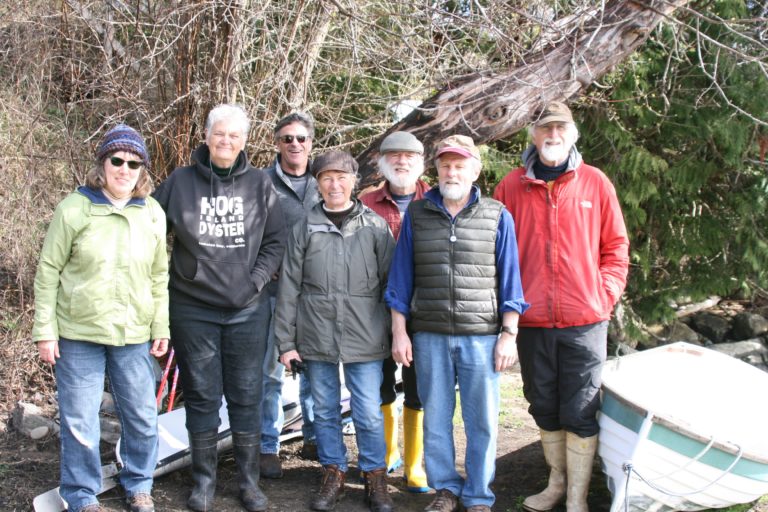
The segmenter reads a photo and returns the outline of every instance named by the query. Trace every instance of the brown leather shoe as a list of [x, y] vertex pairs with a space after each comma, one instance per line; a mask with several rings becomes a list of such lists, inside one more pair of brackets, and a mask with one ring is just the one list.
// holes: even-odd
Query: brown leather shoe
[[337, 465], [328, 465], [323, 467], [323, 474], [320, 488], [311, 501], [310, 508], [317, 511], [329, 511], [333, 510], [339, 500], [343, 497], [345, 490], [345, 482], [346, 476], [345, 472], [339, 469]]
[[139, 493], [132, 496], [126, 500], [127, 503], [131, 512], [154, 512], [155, 510], [153, 500], [150, 494], [146, 493]]
[[260, 473], [261, 477], [271, 479], [279, 479], [283, 477], [283, 471], [281, 461], [277, 454], [260, 453]]
[[371, 512], [392, 512], [394, 508], [394, 503], [388, 492], [387, 477], [387, 468], [383, 467], [372, 471], [364, 473], [365, 483], [365, 503], [369, 505]]
[[459, 498], [449, 490], [445, 489], [441, 489], [436, 492], [436, 495], [432, 502], [423, 510], [426, 512], [458, 512], [460, 509], [460, 505]]
[[485, 505], [475, 505], [468, 507], [464, 510], [467, 512], [491, 512], [491, 508], [489, 506]]

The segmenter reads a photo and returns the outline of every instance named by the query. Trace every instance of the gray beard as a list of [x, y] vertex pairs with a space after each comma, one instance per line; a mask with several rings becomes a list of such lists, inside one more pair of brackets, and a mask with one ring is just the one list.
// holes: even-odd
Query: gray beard
[[468, 195], [472, 187], [463, 188], [459, 185], [447, 185], [439, 184], [439, 188], [440, 192], [444, 199], [447, 199], [451, 201], [458, 201], [462, 199]]

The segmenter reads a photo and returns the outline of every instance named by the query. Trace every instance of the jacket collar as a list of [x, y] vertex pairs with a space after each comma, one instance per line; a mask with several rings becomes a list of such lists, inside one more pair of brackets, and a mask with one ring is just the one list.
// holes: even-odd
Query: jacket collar
[[[324, 201], [321, 200], [308, 212], [307, 223], [310, 232], [323, 231], [339, 231], [326, 215], [323, 208]], [[352, 218], [360, 215], [366, 208], [357, 198], [351, 198], [354, 204], [348, 218]]]
[[[281, 154], [277, 154], [274, 161], [275, 172], [283, 181], [287, 181], [289, 179], [286, 175], [285, 171], [283, 170], [280, 161]], [[310, 181], [315, 179], [311, 172], [310, 173], [312, 161], [313, 160], [309, 159], [307, 165], [305, 173], [306, 173]]]
[[[389, 201], [394, 202], [388, 182], [384, 181], [384, 185], [373, 191], [374, 197], [374, 202], [385, 202]], [[425, 182], [419, 178], [416, 183], [416, 190], [413, 199], [415, 200], [423, 198], [426, 193], [430, 190], [430, 186]]]
[[209, 179], [215, 178], [221, 180], [228, 180], [236, 176], [244, 174], [249, 168], [247, 156], [245, 152], [241, 151], [233, 167], [230, 175], [225, 178], [220, 177], [214, 173], [210, 166], [210, 152], [207, 144], [203, 143], [195, 149], [192, 155], [192, 163], [200, 174]]
[[[523, 165], [526, 170], [525, 177], [535, 180], [535, 175], [533, 169], [534, 164], [539, 161], [539, 155], [535, 145], [531, 144], [522, 154], [522, 159]], [[565, 173], [575, 172], [580, 165], [582, 164], [583, 160], [581, 155], [574, 144], [569, 151], [568, 164]]]
[[[424, 194], [424, 199], [432, 203], [435, 207], [444, 212], [451, 217], [444, 205], [443, 198], [439, 190], [439, 186], [436, 185]], [[478, 202], [481, 196], [480, 188], [474, 183], [470, 191], [470, 196], [469, 200], [462, 211], [471, 207]]]
[[[80, 186], [76, 190], [90, 200], [92, 204], [99, 205], [112, 206], [112, 204], [101, 189], [95, 189], [85, 186]], [[138, 198], [132, 197], [125, 206], [135, 205], [140, 206], [144, 206], [147, 201], [143, 198]]]

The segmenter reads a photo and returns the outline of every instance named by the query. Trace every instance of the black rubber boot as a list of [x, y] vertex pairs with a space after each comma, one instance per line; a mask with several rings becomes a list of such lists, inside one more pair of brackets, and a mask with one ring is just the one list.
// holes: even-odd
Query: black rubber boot
[[244, 508], [250, 512], [264, 512], [267, 508], [268, 499], [259, 487], [260, 467], [260, 435], [252, 433], [233, 433], [233, 449], [235, 461], [238, 469], [239, 481], [239, 497]]
[[218, 431], [213, 430], [197, 433], [188, 432], [192, 461], [192, 477], [194, 486], [187, 502], [188, 508], [197, 512], [210, 512], [214, 510], [214, 497], [216, 485], [216, 476], [218, 457], [217, 449]]

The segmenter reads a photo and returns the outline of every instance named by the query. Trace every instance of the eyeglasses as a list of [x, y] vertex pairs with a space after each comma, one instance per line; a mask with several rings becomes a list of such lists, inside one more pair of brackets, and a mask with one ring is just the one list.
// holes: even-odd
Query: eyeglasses
[[123, 166], [126, 162], [130, 170], [135, 170], [140, 169], [143, 164], [143, 161], [131, 160], [125, 160], [115, 156], [110, 157], [110, 161], [113, 166], [118, 168]]
[[285, 135], [277, 137], [279, 141], [284, 142], [282, 143], [288, 144], [293, 143], [294, 139], [301, 144], [305, 143], [309, 139], [311, 139], [311, 137], [307, 135]]

